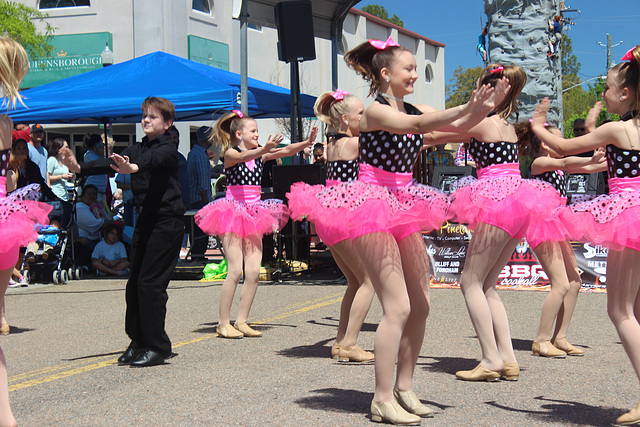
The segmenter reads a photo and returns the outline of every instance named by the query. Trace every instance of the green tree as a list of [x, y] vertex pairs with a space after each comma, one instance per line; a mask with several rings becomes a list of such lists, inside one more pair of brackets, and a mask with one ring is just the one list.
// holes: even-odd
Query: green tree
[[471, 96], [472, 92], [476, 89], [476, 83], [482, 72], [482, 68], [479, 66], [462, 70], [464, 69], [460, 66], [455, 69], [449, 84], [446, 85], [445, 90], [446, 101], [445, 106], [449, 108], [463, 104], [467, 102]]
[[[55, 29], [46, 20], [48, 15], [19, 3], [4, 0], [0, 0], [0, 35], [11, 38], [20, 43], [25, 49], [30, 57], [42, 57], [51, 56], [55, 47], [51, 44]], [[43, 32], [38, 31], [33, 21], [39, 21], [43, 23], [45, 28]]]
[[405, 27], [403, 21], [395, 14], [391, 17], [389, 17], [389, 14], [384, 6], [376, 5], [367, 5], [362, 8], [363, 11], [370, 14], [392, 23], [401, 27]]

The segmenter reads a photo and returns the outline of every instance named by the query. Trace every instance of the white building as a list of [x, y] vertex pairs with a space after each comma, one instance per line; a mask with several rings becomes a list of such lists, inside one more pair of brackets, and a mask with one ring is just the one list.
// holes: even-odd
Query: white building
[[[17, 0], [22, 4], [49, 14], [48, 22], [56, 28], [54, 44], [58, 61], [33, 58], [31, 70], [25, 79], [23, 87], [30, 87], [101, 67], [100, 55], [107, 43], [115, 55], [115, 64], [156, 51], [162, 51], [238, 73], [240, 72], [240, 22], [232, 18], [233, 0]], [[344, 21], [342, 44], [345, 52], [368, 39], [386, 39], [390, 36], [415, 54], [421, 81], [415, 87], [415, 93], [406, 99], [410, 102], [428, 104], [440, 109], [444, 108], [444, 45], [353, 8]], [[289, 64], [279, 61], [277, 50], [278, 33], [276, 29], [250, 25], [248, 37], [248, 76], [285, 87], [289, 85]], [[300, 63], [301, 91], [314, 96], [331, 89], [331, 42], [325, 39], [315, 38], [316, 60]], [[360, 97], [366, 105], [372, 101], [367, 98], [368, 87], [364, 81], [345, 65], [340, 54], [338, 73], [339, 87]], [[99, 132], [97, 125], [75, 126], [47, 125], [47, 132], [65, 137], [77, 147], [85, 132]], [[113, 125], [113, 135], [117, 145], [129, 145], [141, 133], [139, 125]], [[185, 156], [189, 149], [189, 134], [204, 123], [177, 123], [181, 136], [180, 150]], [[280, 131], [273, 120], [261, 120], [259, 125], [262, 135], [274, 134]]]

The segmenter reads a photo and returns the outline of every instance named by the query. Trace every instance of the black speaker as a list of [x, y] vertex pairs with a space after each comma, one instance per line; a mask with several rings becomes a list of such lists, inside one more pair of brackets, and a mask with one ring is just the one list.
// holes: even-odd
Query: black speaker
[[278, 32], [278, 54], [279, 60], [284, 62], [314, 60], [316, 57], [315, 51], [314, 36], [311, 1], [307, 0], [279, 2], [275, 6], [275, 21]]
[[301, 181], [311, 185], [322, 184], [326, 184], [326, 164], [315, 163], [306, 165], [275, 165], [272, 170], [273, 182], [273, 187], [274, 197], [282, 200], [287, 201], [285, 194], [289, 191], [292, 184]]
[[468, 166], [436, 166], [434, 169], [432, 181], [432, 186], [448, 194], [452, 192], [451, 185], [463, 177], [471, 175], [476, 176], [475, 168]]

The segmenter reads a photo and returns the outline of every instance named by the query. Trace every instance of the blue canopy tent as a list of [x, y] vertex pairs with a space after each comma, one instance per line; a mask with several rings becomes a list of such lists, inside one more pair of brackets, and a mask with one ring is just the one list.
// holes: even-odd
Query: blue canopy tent
[[[36, 123], [135, 123], [141, 120], [140, 104], [148, 96], [168, 98], [176, 106], [176, 121], [205, 121], [234, 109], [240, 109], [240, 75], [162, 52], [156, 52], [121, 63], [23, 91], [24, 101], [27, 107], [19, 105], [17, 109], [8, 113], [15, 122]], [[287, 117], [291, 114], [289, 89], [248, 78], [248, 114], [255, 118]], [[313, 109], [315, 97], [302, 94], [302, 114], [306, 117], [314, 116]]]

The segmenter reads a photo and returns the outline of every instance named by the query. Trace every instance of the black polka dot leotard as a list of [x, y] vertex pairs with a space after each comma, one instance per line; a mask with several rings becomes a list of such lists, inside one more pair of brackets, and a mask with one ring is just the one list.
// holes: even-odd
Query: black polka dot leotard
[[[241, 162], [231, 167], [225, 169], [227, 184], [226, 197], [209, 203], [197, 212], [195, 219], [199, 227], [208, 234], [221, 236], [227, 233], [232, 233], [244, 238], [251, 236], [269, 234], [284, 227], [288, 220], [288, 215], [286, 207], [281, 200], [275, 199], [261, 200], [261, 191], [260, 186], [263, 168], [263, 160], [261, 156], [253, 160], [246, 162]], [[236, 151], [241, 152], [238, 147], [233, 147]]]
[[566, 177], [563, 171], [549, 171], [536, 175], [532, 175], [533, 179], [537, 179], [550, 184], [560, 193], [562, 197], [566, 197]]
[[468, 145], [469, 154], [476, 160], [476, 164], [478, 168], [483, 168], [497, 164], [518, 163], [517, 144], [506, 142], [484, 143], [473, 138]]
[[622, 149], [613, 145], [606, 145], [606, 153], [608, 173], [609, 177], [626, 178], [634, 178], [640, 176], [640, 150]]
[[[411, 173], [418, 155], [422, 149], [423, 143], [423, 138], [422, 134], [397, 134], [381, 130], [368, 132], [361, 132], [359, 140], [360, 144], [360, 162], [390, 172]], [[423, 113], [411, 104], [405, 103], [404, 106], [408, 115], [419, 115]], [[379, 95], [375, 100], [385, 105], [389, 105], [386, 99]]]
[[[327, 173], [326, 177], [328, 185], [331, 181], [348, 182], [355, 180], [358, 176], [358, 170], [359, 162], [357, 158], [353, 160], [339, 160], [327, 162]], [[349, 138], [349, 135], [338, 133], [333, 137], [336, 141], [345, 138]]]
[[[263, 161], [261, 156], [256, 159], [248, 162], [240, 162], [229, 168], [225, 168], [225, 173], [227, 181], [227, 185], [256, 185], [260, 187], [263, 169]], [[239, 147], [233, 147], [237, 152], [242, 152]]]

